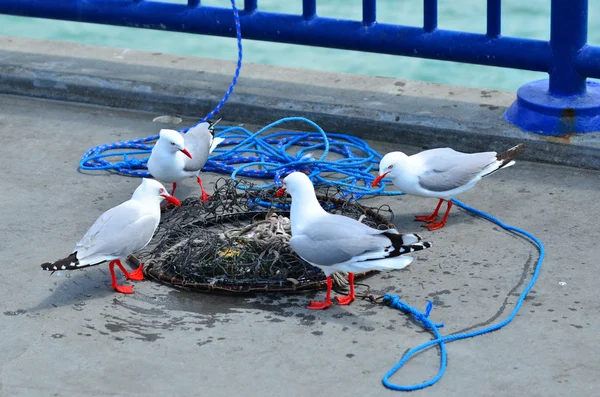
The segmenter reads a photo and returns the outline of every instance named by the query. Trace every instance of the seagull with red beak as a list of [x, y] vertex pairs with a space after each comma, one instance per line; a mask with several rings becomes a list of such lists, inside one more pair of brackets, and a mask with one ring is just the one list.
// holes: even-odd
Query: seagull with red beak
[[348, 305], [355, 299], [354, 282], [354, 273], [375, 270], [401, 269], [409, 265], [414, 259], [406, 254], [432, 247], [430, 242], [421, 242], [420, 236], [413, 234], [400, 234], [394, 229], [382, 230], [374, 229], [356, 220], [343, 216], [326, 212], [317, 200], [312, 183], [306, 174], [294, 171], [283, 180], [284, 187], [276, 192], [278, 197], [288, 192], [292, 197], [290, 216], [292, 235], [290, 242], [291, 247], [302, 259], [323, 271], [327, 278], [327, 294], [324, 302], [313, 301], [307, 308], [316, 310], [325, 309], [331, 306], [332, 274], [337, 271], [347, 271], [350, 290], [347, 296], [337, 297], [339, 305]]
[[145, 247], [151, 240], [160, 221], [161, 212], [160, 207], [160, 201], [165, 200], [177, 206], [181, 206], [179, 200], [168, 194], [163, 185], [154, 180], [144, 178], [129, 200], [104, 212], [95, 222], [83, 237], [76, 245], [72, 253], [66, 258], [53, 262], [41, 264], [43, 270], [54, 271], [79, 269], [100, 264], [106, 261], [110, 261], [109, 266], [112, 280], [111, 285], [116, 291], [126, 294], [134, 293], [132, 286], [121, 286], [117, 282], [113, 266], [117, 265], [129, 280], [143, 280], [142, 264], [134, 271], [128, 273], [122, 264], [121, 260]]
[[[483, 178], [501, 169], [509, 167], [516, 163], [514, 159], [526, 149], [522, 143], [502, 153], [493, 152], [465, 153], [459, 152], [449, 148], [441, 148], [428, 150], [409, 156], [401, 152], [392, 152], [385, 155], [381, 160], [379, 166], [379, 174], [372, 183], [372, 187], [376, 187], [385, 177], [390, 178], [394, 186], [409, 195], [437, 198], [439, 202], [433, 213], [425, 216], [416, 216], [415, 220], [425, 222], [424, 226], [430, 230], [441, 229], [446, 223], [452, 204], [451, 198], [456, 196], [472, 188]], [[441, 221], [437, 222], [438, 212], [444, 200], [448, 202], [446, 211]]]
[[174, 130], [162, 129], [159, 134], [159, 138], [152, 150], [147, 166], [149, 172], [156, 179], [164, 183], [172, 183], [171, 196], [176, 191], [177, 183], [195, 175], [202, 192], [201, 200], [206, 201], [209, 197], [204, 189], [199, 173], [204, 166], [210, 154], [223, 139], [214, 137], [214, 126], [217, 122], [203, 122], [189, 129], [187, 133], [182, 134]]

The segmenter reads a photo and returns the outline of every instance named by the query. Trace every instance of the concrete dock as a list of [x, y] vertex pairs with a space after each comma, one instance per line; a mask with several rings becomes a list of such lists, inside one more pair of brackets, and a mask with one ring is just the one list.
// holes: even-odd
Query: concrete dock
[[[153, 135], [166, 126], [151, 121], [166, 109], [127, 109], [4, 94], [0, 96], [0, 188], [4, 204], [0, 211], [0, 270], [4, 278], [0, 291], [0, 396], [250, 396], [387, 396], [400, 395], [383, 387], [380, 379], [407, 351], [432, 337], [401, 311], [363, 301], [318, 312], [305, 309], [309, 299], [323, 296], [324, 292], [290, 295], [229, 296], [184, 292], [151, 281], [135, 282], [135, 295], [119, 295], [111, 289], [107, 265], [53, 275], [40, 270], [39, 264], [65, 256], [101, 212], [129, 198], [140, 180], [101, 172], [78, 172], [77, 165], [82, 154], [95, 145]], [[600, 366], [597, 330], [600, 326], [600, 300], [597, 287], [599, 250], [597, 218], [599, 211], [600, 171], [520, 160], [517, 164], [488, 178], [458, 199], [515, 226], [525, 229], [541, 239], [547, 250], [540, 277], [515, 320], [497, 332], [448, 344], [448, 368], [440, 383], [417, 393], [424, 396], [581, 396], [598, 394]], [[364, 205], [390, 204], [398, 230], [418, 232], [435, 247], [415, 255], [416, 259], [406, 270], [383, 273], [364, 280], [377, 294], [392, 293], [421, 310], [433, 300], [432, 320], [445, 323], [442, 335], [480, 328], [505, 320], [531, 276], [539, 253], [534, 244], [460, 209], [453, 209], [445, 228], [431, 233], [412, 220], [415, 214], [430, 213], [437, 201], [406, 196], [369, 199]], [[436, 375], [440, 355], [432, 348], [411, 361], [393, 380], [402, 384], [419, 383]], [[380, 131], [368, 143], [382, 154], [392, 147], [412, 153], [423, 148], [384, 140]], [[192, 179], [178, 186], [177, 197], [200, 194]], [[255, 130], [261, 126], [228, 115], [226, 125], [240, 125]], [[220, 175], [205, 174], [207, 191]], [[177, 128], [193, 124], [198, 120], [188, 114]], [[505, 145], [486, 148], [501, 151]]]

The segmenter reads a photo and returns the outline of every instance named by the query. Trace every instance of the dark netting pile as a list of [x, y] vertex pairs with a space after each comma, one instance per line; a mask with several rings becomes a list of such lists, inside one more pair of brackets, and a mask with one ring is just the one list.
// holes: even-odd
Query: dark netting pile
[[[257, 191], [236, 189], [238, 185], [251, 186], [247, 181], [236, 181], [221, 178], [216, 182], [214, 192], [206, 204], [194, 197], [183, 200], [181, 207], [172, 207], [163, 212], [157, 233], [149, 246], [128, 258], [134, 263], [145, 263], [144, 272], [148, 277], [174, 286], [202, 291], [261, 292], [298, 291], [324, 286], [325, 276], [321, 271], [305, 262], [294, 253], [289, 244], [291, 230], [287, 206], [290, 202], [289, 196], [277, 198], [274, 189]], [[319, 201], [328, 212], [340, 214], [359, 220], [372, 227], [386, 229], [393, 226], [390, 221], [393, 215], [389, 207], [371, 208], [363, 206], [354, 201], [342, 200], [337, 189], [329, 187], [317, 188], [316, 190]], [[345, 273], [332, 277], [337, 285], [346, 285]], [[357, 279], [367, 274], [356, 274]]]

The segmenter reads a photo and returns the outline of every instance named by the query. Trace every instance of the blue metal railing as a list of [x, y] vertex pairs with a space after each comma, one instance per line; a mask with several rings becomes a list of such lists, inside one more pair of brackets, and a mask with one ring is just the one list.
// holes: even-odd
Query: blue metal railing
[[[245, 0], [240, 19], [244, 38], [250, 39], [416, 57], [545, 72], [549, 73], [549, 79], [529, 83], [519, 89], [517, 99], [504, 115], [507, 120], [525, 130], [551, 135], [600, 131], [600, 86], [586, 78], [600, 78], [600, 47], [587, 45], [588, 0], [551, 0], [551, 32], [549, 41], [501, 36], [501, 0], [487, 0], [487, 30], [483, 34], [437, 29], [437, 0], [424, 0], [423, 27], [396, 25], [376, 22], [376, 0], [363, 0], [362, 21], [342, 20], [317, 16], [317, 0], [302, 0], [302, 15], [283, 14], [260, 11], [258, 0]], [[154, 0], [0, 0], [0, 13], [27, 16], [231, 37], [235, 36], [234, 20], [230, 8], [202, 6], [200, 0], [188, 0], [187, 4], [166, 3]]]

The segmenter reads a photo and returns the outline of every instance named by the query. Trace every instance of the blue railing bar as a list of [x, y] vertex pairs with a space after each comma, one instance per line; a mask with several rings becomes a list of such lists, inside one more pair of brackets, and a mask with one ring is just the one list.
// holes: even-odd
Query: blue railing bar
[[364, 25], [369, 26], [376, 22], [376, 0], [363, 0], [362, 15], [362, 20]]
[[244, 11], [248, 13], [251, 13], [257, 10], [257, 0], [244, 0]]
[[[362, 21], [354, 21], [315, 17], [308, 25], [302, 16], [271, 13], [258, 11], [250, 14], [243, 11], [240, 16], [244, 37], [250, 39], [370, 52], [417, 57], [546, 72], [551, 69], [552, 55], [548, 41], [506, 37], [491, 40], [484, 34], [439, 30], [426, 34], [422, 28], [378, 23], [365, 30]], [[149, 0], [135, 5], [129, 0], [89, 0], [82, 2], [75, 0], [63, 0], [59, 2], [43, 0], [0, 0], [0, 13], [24, 16], [56, 19], [173, 31], [232, 37], [236, 37], [233, 17], [230, 9], [204, 6], [191, 9], [184, 4], [162, 3]]]
[[200, 0], [188, 0], [188, 7], [194, 8], [192, 7], [198, 7], [200, 4]]
[[501, 0], [487, 0], [487, 36], [491, 38], [498, 37], [501, 33]]
[[303, 0], [303, 6], [302, 4], [303, 14], [303, 18], [306, 19], [310, 19], [316, 16], [316, 0]]
[[550, 75], [550, 90], [553, 94], [566, 95], [583, 94], [586, 90], [586, 79], [574, 70], [573, 63], [578, 52], [586, 45], [588, 24], [588, 0], [551, 0], [551, 22], [550, 43], [554, 57], [554, 61]]
[[599, 65], [600, 61], [600, 47], [587, 45], [577, 54], [574, 60], [575, 68], [580, 75], [592, 78], [600, 79], [600, 69]]
[[424, 0], [423, 16], [424, 25], [423, 27], [426, 32], [431, 32], [437, 29], [437, 14], [438, 16], [437, 7], [437, 0]]

